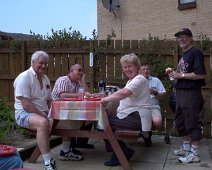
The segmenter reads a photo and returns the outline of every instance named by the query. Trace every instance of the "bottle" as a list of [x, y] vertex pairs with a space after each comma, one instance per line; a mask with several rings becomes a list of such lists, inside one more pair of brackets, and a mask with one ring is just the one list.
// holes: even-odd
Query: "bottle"
[[83, 86], [80, 86], [78, 90], [78, 98], [82, 100], [84, 100], [84, 90]]
[[99, 89], [99, 92], [105, 91], [105, 82], [102, 80], [100, 80], [98, 85]]
[[105, 93], [105, 82], [102, 80], [100, 80], [98, 86], [99, 90], [99, 94], [101, 94], [101, 97], [104, 97]]
[[108, 84], [105, 88], [105, 95], [108, 96], [109, 94], [109, 88]]

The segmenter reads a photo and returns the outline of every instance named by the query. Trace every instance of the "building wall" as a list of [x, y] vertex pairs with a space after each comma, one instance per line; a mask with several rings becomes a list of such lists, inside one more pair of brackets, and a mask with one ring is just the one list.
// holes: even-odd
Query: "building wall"
[[112, 30], [114, 30], [116, 35], [116, 39], [134, 40], [143, 39], [147, 39], [149, 35], [158, 37], [160, 39], [174, 39], [174, 33], [178, 31], [181, 27], [187, 27], [191, 29], [194, 35], [194, 39], [198, 39], [199, 35], [205, 35], [212, 40], [212, 0], [197, 0], [197, 7], [192, 9], [178, 10], [178, 0], [119, 0], [120, 8], [116, 8], [113, 12], [109, 10], [104, 8], [102, 4], [102, 0], [97, 0], [97, 11], [98, 19], [97, 28], [99, 39], [106, 39], [108, 35], [112, 33]]

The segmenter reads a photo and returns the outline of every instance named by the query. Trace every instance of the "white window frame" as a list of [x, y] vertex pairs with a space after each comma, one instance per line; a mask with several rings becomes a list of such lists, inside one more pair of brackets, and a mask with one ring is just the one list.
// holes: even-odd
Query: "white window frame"
[[187, 9], [196, 8], [197, 4], [196, 6], [196, 1], [198, 0], [178, 0], [178, 8], [179, 10], [183, 10]]
[[196, 0], [179, 0], [180, 4], [184, 4], [196, 2]]

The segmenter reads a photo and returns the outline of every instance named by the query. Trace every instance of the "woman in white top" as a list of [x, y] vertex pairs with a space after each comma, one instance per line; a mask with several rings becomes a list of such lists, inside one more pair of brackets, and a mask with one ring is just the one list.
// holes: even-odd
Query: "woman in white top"
[[[124, 73], [129, 79], [124, 88], [116, 92], [111, 95], [104, 98], [103, 97], [101, 101], [106, 108], [109, 102], [119, 102], [119, 105], [117, 109], [117, 114], [109, 115], [109, 121], [113, 131], [120, 130], [138, 130], [147, 132], [151, 130], [152, 122], [150, 106], [150, 99], [149, 86], [146, 78], [139, 73], [140, 67], [140, 60], [135, 54], [131, 53], [123, 56], [120, 60], [121, 65]], [[127, 147], [123, 141], [119, 141], [120, 144], [128, 160], [133, 156], [134, 150]], [[105, 162], [105, 166], [115, 166], [120, 164], [114, 152], [110, 160]]]

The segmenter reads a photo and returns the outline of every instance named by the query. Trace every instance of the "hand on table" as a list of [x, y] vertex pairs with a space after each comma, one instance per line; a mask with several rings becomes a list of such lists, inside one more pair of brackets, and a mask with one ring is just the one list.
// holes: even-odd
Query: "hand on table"
[[89, 92], [85, 92], [84, 96], [85, 94], [85, 97], [89, 97], [87, 98], [92, 97], [94, 96]]

